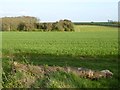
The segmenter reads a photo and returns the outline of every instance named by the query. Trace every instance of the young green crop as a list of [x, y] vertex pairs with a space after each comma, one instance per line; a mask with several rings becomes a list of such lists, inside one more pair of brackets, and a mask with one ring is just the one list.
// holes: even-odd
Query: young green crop
[[[99, 30], [95, 27], [92, 27], [94, 31], [89, 31], [91, 30], [85, 31], [81, 30], [81, 32], [3, 32], [3, 53], [7, 53], [11, 51], [10, 49], [13, 49], [15, 53], [19, 52], [30, 53], [47, 54], [60, 55], [65, 55], [82, 56], [101, 56], [116, 55], [118, 54], [117, 49], [118, 51], [118, 40], [117, 29], [115, 28], [108, 30], [110, 28], [106, 28], [102, 30], [102, 27], [98, 27], [101, 28], [101, 31]], [[95, 32], [94, 28], [97, 30]], [[85, 28], [88, 29], [89, 27]]]
[[[117, 60], [118, 52], [118, 32], [117, 28], [98, 26], [83, 26], [77, 25], [79, 26], [75, 26], [76, 30], [76, 32], [2, 32], [2, 44], [3, 68], [6, 74], [9, 74], [11, 69], [8, 62], [12, 60], [13, 60], [24, 63], [28, 63], [36, 65], [48, 65], [55, 66], [53, 65], [62, 66], [81, 67], [85, 67], [97, 70], [107, 69], [111, 70], [114, 74], [114, 76], [112, 79], [104, 81], [105, 80], [98, 81], [97, 83], [95, 86], [89, 82], [89, 86], [92, 87], [98, 87], [98, 83], [100, 86], [109, 87], [116, 87], [117, 85], [117, 81], [118, 77], [117, 73], [118, 73], [117, 67], [118, 59]], [[53, 87], [53, 83], [49, 81], [48, 86]], [[70, 84], [75, 83], [77, 82], [72, 80]], [[58, 79], [56, 78], [52, 78], [56, 80]], [[60, 83], [58, 82], [57, 86]], [[74, 87], [78, 87], [80, 86], [76, 86]], [[73, 75], [69, 76], [72, 77], [72, 76]]]

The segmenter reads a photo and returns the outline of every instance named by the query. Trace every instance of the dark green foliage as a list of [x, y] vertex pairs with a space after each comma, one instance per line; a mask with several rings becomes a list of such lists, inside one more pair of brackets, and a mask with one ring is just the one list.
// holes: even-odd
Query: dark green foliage
[[26, 26], [25, 23], [21, 23], [19, 24], [17, 29], [20, 31], [26, 30]]
[[29, 23], [23, 23], [23, 22], [19, 24], [17, 29], [20, 31], [30, 31], [35, 29], [33, 24]]
[[43, 29], [45, 31], [74, 31], [74, 25], [73, 27], [74, 24], [69, 20], [65, 20], [67, 19], [63, 20], [58, 21], [60, 22], [50, 23], [37, 23], [36, 25], [38, 30], [39, 29]]
[[63, 20], [65, 21], [61, 21], [63, 22], [63, 26], [66, 32], [67, 31], [73, 31], [74, 29], [72, 22], [69, 20]]
[[74, 31], [73, 23], [69, 20], [68, 20], [64, 19], [66, 20], [61, 20], [58, 22], [54, 23], [54, 29], [60, 31]]
[[52, 23], [45, 23], [41, 24], [41, 26], [42, 28], [39, 29], [44, 29], [44, 31], [51, 31], [53, 26], [52, 27]]
[[54, 24], [54, 29], [58, 31], [64, 31], [64, 28], [61, 22], [57, 22], [55, 23]]

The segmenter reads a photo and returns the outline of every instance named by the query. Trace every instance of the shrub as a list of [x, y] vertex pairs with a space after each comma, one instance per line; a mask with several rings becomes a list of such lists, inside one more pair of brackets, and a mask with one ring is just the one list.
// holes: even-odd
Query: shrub
[[58, 21], [60, 22], [53, 23], [53, 29], [54, 29], [58, 31], [74, 31], [74, 27], [72, 22], [69, 20], [65, 20], [67, 19], [63, 20]]

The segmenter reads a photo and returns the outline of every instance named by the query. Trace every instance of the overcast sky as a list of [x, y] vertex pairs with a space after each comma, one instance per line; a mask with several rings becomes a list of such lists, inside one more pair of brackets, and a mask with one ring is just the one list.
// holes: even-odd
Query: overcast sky
[[118, 1], [120, 0], [0, 0], [0, 17], [9, 16], [19, 16], [23, 15], [32, 16], [38, 17], [41, 21], [56, 21], [62, 19], [69, 19], [73, 21], [107, 21], [109, 19], [118, 21]]

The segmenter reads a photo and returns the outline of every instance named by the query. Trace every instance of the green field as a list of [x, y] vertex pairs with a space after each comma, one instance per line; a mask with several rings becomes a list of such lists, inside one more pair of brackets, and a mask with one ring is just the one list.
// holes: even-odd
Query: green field
[[[73, 87], [84, 88], [90, 88], [88, 87], [94, 88], [99, 87], [97, 88], [108, 87], [106, 88], [113, 87], [117, 87], [118, 85], [118, 80], [117, 82], [118, 76], [118, 58], [117, 60], [118, 52], [118, 30], [117, 28], [98, 26], [92, 26], [82, 25], [84, 26], [77, 25], [79, 26], [75, 26], [75, 32], [2, 32], [2, 40], [3, 64], [3, 68], [4, 72], [3, 79], [4, 83], [3, 84], [4, 87], [16, 87], [20, 86], [21, 87], [26, 87], [23, 85], [16, 84], [19, 83], [14, 81], [17, 79], [10, 78], [13, 76], [12, 75], [10, 71], [11, 69], [9, 62], [12, 60], [16, 61], [20, 63], [25, 63], [35, 65], [59, 66], [64, 67], [62, 66], [80, 67], [84, 67], [96, 70], [100, 70], [107, 69], [111, 70], [114, 74], [113, 78], [107, 79], [103, 79], [96, 81], [92, 81], [87, 79], [83, 79], [73, 75], [73, 74], [64, 73], [62, 72], [58, 73], [50, 74], [50, 79], [48, 80], [49, 84], [47, 84], [43, 81], [47, 79], [45, 78], [38, 86], [38, 82], [37, 81], [34, 87], [40, 87], [44, 86], [49, 87], [58, 87], [64, 85], [63, 88], [70, 87], [75, 88]], [[54, 80], [58, 83], [57, 84], [53, 84], [50, 80]], [[64, 75], [68, 78], [66, 79], [61, 75]], [[42, 85], [43, 83], [46, 85]], [[64, 81], [67, 80], [69, 81]]]

